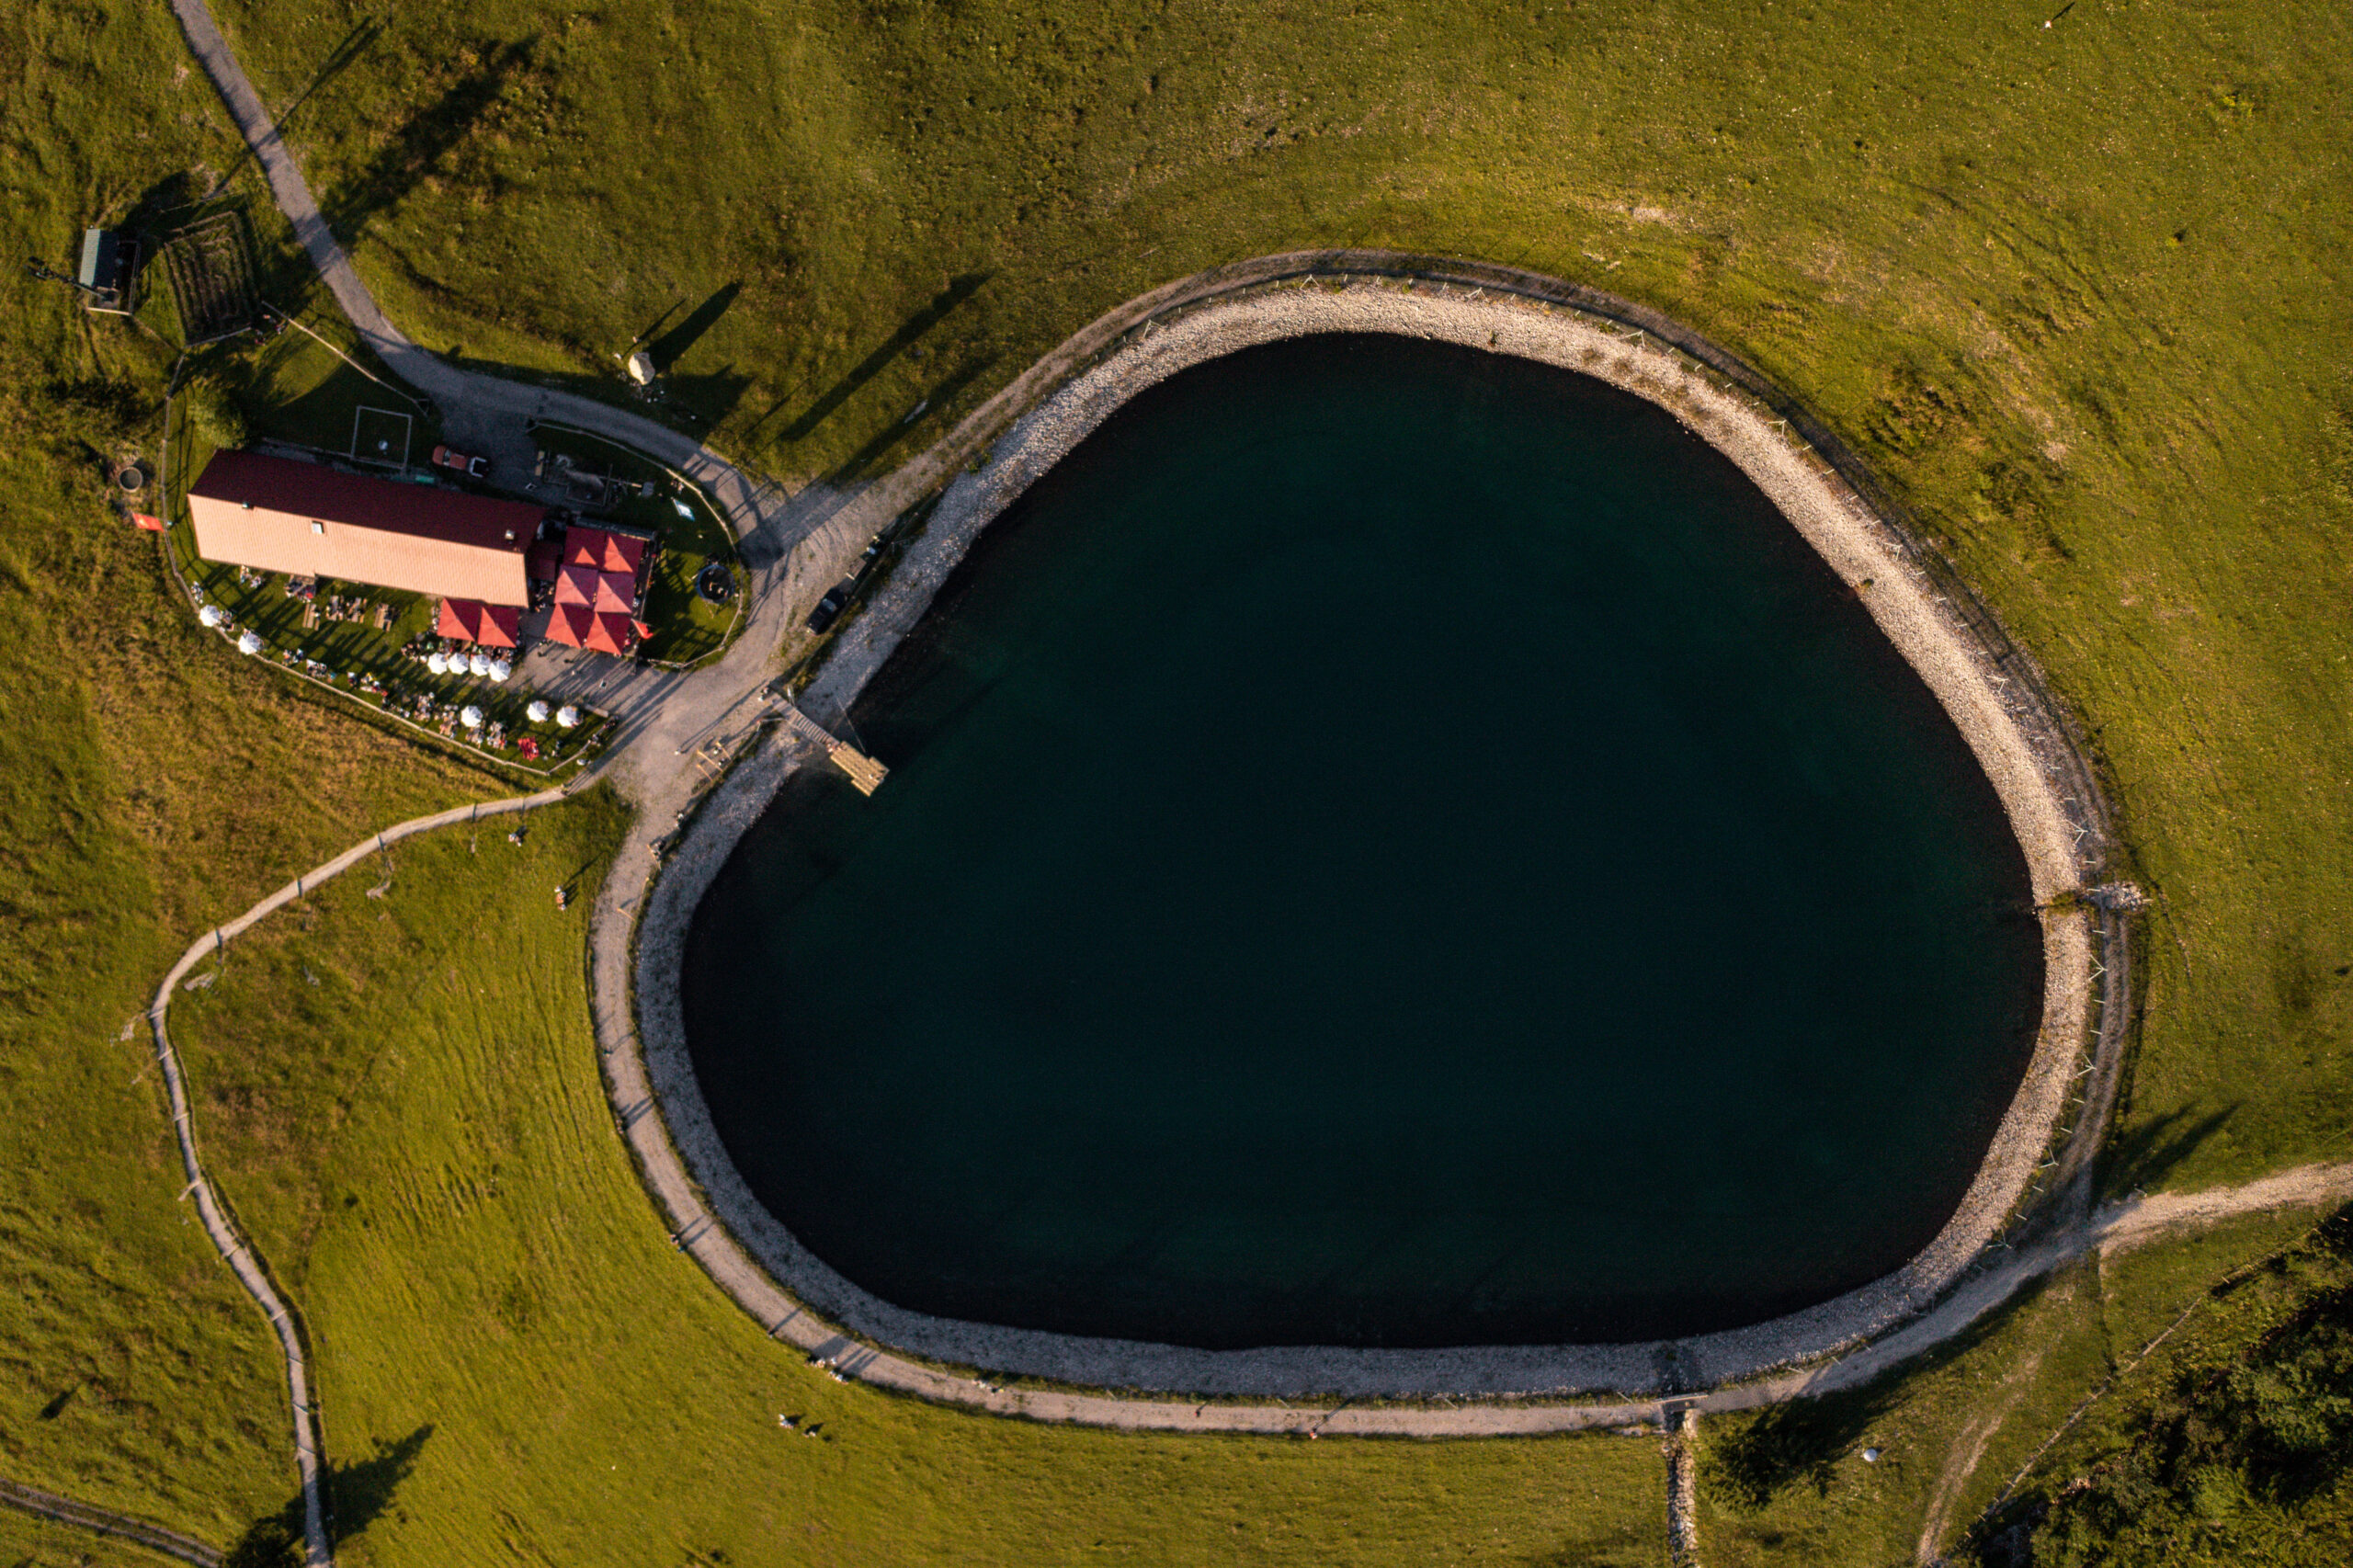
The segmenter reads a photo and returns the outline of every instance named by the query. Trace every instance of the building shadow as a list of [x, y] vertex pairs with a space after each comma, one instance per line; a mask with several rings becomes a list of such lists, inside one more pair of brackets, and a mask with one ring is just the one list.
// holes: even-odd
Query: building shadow
[[728, 310], [743, 289], [740, 281], [731, 281], [710, 296], [694, 312], [649, 345], [647, 350], [657, 371], [665, 372], [678, 361]]
[[[434, 1430], [429, 1423], [394, 1442], [378, 1441], [369, 1457], [348, 1464], [329, 1466], [322, 1479], [329, 1536], [337, 1546], [359, 1534], [389, 1510], [400, 1485], [412, 1473], [417, 1456]], [[251, 1524], [224, 1554], [221, 1568], [301, 1568], [304, 1559], [303, 1501], [298, 1491], [282, 1508]]]
[[990, 278], [988, 273], [968, 273], [955, 278], [942, 292], [906, 320], [892, 335], [847, 373], [783, 431], [785, 440], [799, 441], [813, 432], [820, 424], [890, 363], [972, 296]]
[[533, 63], [537, 37], [500, 46], [433, 101], [412, 113], [357, 174], [328, 194], [319, 205], [329, 228], [347, 245], [355, 243], [370, 221], [396, 208], [424, 179], [443, 172], [449, 155], [465, 142], [499, 98], [508, 80]]

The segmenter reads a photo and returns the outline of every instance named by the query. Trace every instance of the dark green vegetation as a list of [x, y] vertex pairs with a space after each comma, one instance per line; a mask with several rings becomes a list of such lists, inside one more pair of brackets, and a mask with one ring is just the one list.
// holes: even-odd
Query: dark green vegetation
[[339, 1468], [333, 1487], [344, 1563], [1036, 1563], [1120, 1561], [1185, 1565], [1328, 1559], [1403, 1565], [1449, 1560], [1656, 1563], [1663, 1550], [1655, 1445], [1608, 1436], [1506, 1444], [1364, 1444], [1120, 1435], [981, 1419], [836, 1383], [769, 1341], [671, 1247], [646, 1202], [601, 1092], [580, 977], [585, 897], [559, 913], [547, 890], [565, 880], [587, 894], [620, 834], [617, 804], [599, 795], [529, 819], [525, 845], [458, 828], [396, 846], [381, 898], [355, 872], [240, 940], [219, 981], [174, 1008], [214, 1157], [238, 1173], [242, 1215], [307, 1315]]
[[[1515, 259], [1647, 300], [1750, 356], [1870, 454], [2092, 721], [2150, 887], [2147, 1018], [2111, 1181], [2200, 1185], [2345, 1150], [2353, 928], [2344, 621], [2353, 484], [2349, 204], [2340, 149], [2351, 23], [2341, 6], [2075, 6], [1945, 8], [1265, 6], [733, 5], [635, 0], [560, 14], [521, 1], [406, 6], [374, 20], [321, 0], [269, 0], [222, 17], [275, 106], [392, 315], [428, 343], [610, 386], [612, 353], [651, 324], [676, 406], [721, 416], [720, 443], [794, 478], [881, 470], [1097, 310], [1153, 282], [1236, 256], [1344, 240]], [[265, 1331], [172, 1201], [179, 1184], [140, 1042], [118, 1038], [188, 936], [370, 825], [492, 788], [381, 741], [195, 637], [143, 542], [107, 520], [83, 440], [147, 439], [168, 358], [14, 276], [0, 328], [0, 937], [9, 1299], [0, 1310], [0, 1466], [224, 1542], [291, 1489], [277, 1370]], [[947, 1555], [1113, 1555], [1189, 1562], [1357, 1555], [1347, 1532], [1458, 1498], [1461, 1530], [1399, 1545], [1403, 1559], [1656, 1560], [1657, 1458], [1644, 1446], [1154, 1445], [948, 1419], [813, 1382], [806, 1404], [920, 1435], [828, 1483], [829, 1533], [793, 1513], [733, 1560], [876, 1562], [920, 1530]], [[420, 1327], [395, 1273], [348, 1289], [324, 1421], [336, 1462], [392, 1472], [426, 1421], [414, 1488], [455, 1496], [447, 1525], [373, 1519], [354, 1546], [413, 1562], [529, 1561], [498, 1510], [515, 1497], [684, 1555], [722, 1540], [692, 1528], [770, 1507], [766, 1475], [711, 1453], [684, 1399], [722, 1385], [702, 1340], [632, 1352], [644, 1320], [724, 1322], [617, 1166], [599, 1178], [615, 1251], [577, 1255], [619, 1305], [526, 1365], [488, 1312]], [[2058, 1279], [1973, 1342], [1817, 1426], [1786, 1418], [1813, 1461], [1757, 1512], [1706, 1521], [1720, 1561], [1904, 1562], [1933, 1513], [1950, 1541], [2078, 1402], [2218, 1278], [2285, 1238], [2245, 1226]], [[63, 267], [85, 220], [130, 212], [174, 176], [233, 174], [266, 260], [290, 254], [266, 197], [160, 4], [30, 0], [0, 12], [0, 229]], [[535, 1428], [590, 1347], [646, 1399], [602, 1408], [629, 1497]], [[2159, 1377], [2179, 1340], [2222, 1366], [2276, 1322], [2245, 1287], [2197, 1315], [2137, 1376]], [[418, 1346], [485, 1375], [436, 1375], [437, 1410], [338, 1403]], [[1035, 1506], [1096, 1485], [1130, 1510], [1101, 1552]], [[427, 1480], [443, 1431], [496, 1432], [499, 1467]], [[517, 962], [480, 972], [501, 1017], [559, 981]], [[1194, 1454], [1226, 1455], [1253, 1487], [1198, 1493], [1168, 1483]], [[366, 1185], [380, 1204], [439, 1177], [395, 1149]], [[2146, 1426], [2129, 1378], [2080, 1426], [2115, 1419], [2109, 1453]], [[1839, 1444], [1884, 1425], [1903, 1441], [1868, 1472]], [[339, 439], [358, 386], [301, 425]], [[223, 1183], [300, 1186], [256, 1157]], [[293, 1015], [298, 974], [250, 1005]], [[776, 1352], [754, 1342], [736, 1366], [766, 1378]], [[713, 1491], [665, 1480], [675, 1455]]]
[[[1905, 1375], [1855, 1392], [1709, 1423], [1700, 1475], [1711, 1562], [1880, 1563], [1909, 1560], [1923, 1540], [1985, 1568], [2049, 1564], [2222, 1562], [2333, 1564], [2346, 1560], [2345, 1434], [2353, 1381], [2347, 1357], [2347, 1213], [2313, 1229], [2309, 1213], [2234, 1223], [2202, 1238], [2072, 1267]], [[1859, 1459], [1866, 1446], [1881, 1450], [1876, 1465]]]
[[[2335, 1564], [2353, 1558], [2353, 1501], [2348, 1495], [2348, 1465], [2353, 1465], [2353, 1211], [2347, 1211], [2258, 1272], [2234, 1277], [2214, 1291], [2219, 1300], [2244, 1290], [2294, 1307], [2244, 1351], [2217, 1364], [2187, 1366], [2150, 1401], [2143, 1432], [2058, 1492], [2034, 1535], [2031, 1561], [2062, 1568], [2082, 1563]], [[1989, 1522], [1983, 1533], [1988, 1560], [2022, 1562], [2021, 1542], [2047, 1505], [2038, 1497]]]
[[[700, 914], [686, 991], [698, 1072], [740, 1170], [801, 1241], [867, 1290], [914, 1311], [1067, 1332], [1203, 1346], [1612, 1342], [1733, 1328], [1825, 1300], [1901, 1267], [1952, 1214], [2018, 1083], [2041, 1014], [2040, 941], [2022, 853], [1961, 736], [1851, 595], [1740, 471], [1655, 406], [1583, 377], [1465, 348], [1370, 336], [1279, 343], [1194, 369], [1131, 402], [995, 525], [855, 718], [866, 743], [905, 763], [870, 802], [827, 769], [778, 805]], [[1399, 636], [1427, 630], [1430, 645], [1400, 665]]]

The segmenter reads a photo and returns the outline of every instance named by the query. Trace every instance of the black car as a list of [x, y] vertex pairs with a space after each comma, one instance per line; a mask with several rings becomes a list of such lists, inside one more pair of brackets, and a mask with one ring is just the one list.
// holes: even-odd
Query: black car
[[856, 585], [855, 578], [843, 581], [827, 591], [813, 610], [806, 622], [808, 629], [813, 632], [822, 633], [827, 631], [847, 606]]

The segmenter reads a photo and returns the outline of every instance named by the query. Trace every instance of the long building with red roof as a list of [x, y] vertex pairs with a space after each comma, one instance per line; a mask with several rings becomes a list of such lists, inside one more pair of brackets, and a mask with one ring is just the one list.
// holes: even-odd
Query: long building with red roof
[[524, 607], [530, 601], [525, 558], [545, 512], [540, 506], [337, 471], [323, 465], [240, 450], [217, 452], [187, 494], [199, 554], [208, 560], [297, 576], [329, 578], [497, 606]]

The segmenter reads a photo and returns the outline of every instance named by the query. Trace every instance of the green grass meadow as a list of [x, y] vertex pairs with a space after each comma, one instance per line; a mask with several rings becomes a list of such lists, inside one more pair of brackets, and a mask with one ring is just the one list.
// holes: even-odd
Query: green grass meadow
[[[1110, 3], [1051, 8], [987, 0], [620, 0], [568, 11], [506, 0], [372, 10], [318, 0], [216, 0], [217, 13], [387, 312], [421, 343], [480, 365], [621, 398], [616, 352], [642, 341], [665, 369], [665, 415], [796, 486], [886, 472], [1095, 313], [1158, 282], [1240, 256], [1336, 244], [1480, 256], [1590, 282], [1670, 312], [1758, 364], [1861, 450], [2040, 659], [2092, 737], [2154, 911], [2142, 928], [2143, 1013], [2107, 1187], [2199, 1187], [2353, 1152], [2353, 278], [2344, 119], [2353, 89], [2353, 17], [2338, 6], [2122, 3], [1977, 6]], [[610, 1126], [586, 1026], [580, 923], [550, 895], [610, 853], [617, 808], [599, 797], [535, 818], [525, 845], [458, 830], [396, 847], [390, 881], [358, 870], [234, 944], [213, 985], [177, 1002], [213, 1172], [307, 1323], [347, 1563], [1662, 1562], [1665, 1467], [1654, 1437], [1420, 1444], [1132, 1437], [979, 1419], [833, 1383], [760, 1335], [670, 1246]], [[16, 273], [0, 316], [0, 1473], [227, 1543], [293, 1491], [281, 1372], [268, 1332], [190, 1221], [138, 1015], [188, 939], [370, 828], [507, 787], [369, 725], [196, 630], [155, 546], [108, 511], [101, 460], [153, 449], [176, 345]], [[1867, 1391], [1707, 1426], [1701, 1531], [1711, 1562], [1887, 1564], [1956, 1541], [2090, 1394], [2018, 1494], [2091, 1520], [2069, 1478], [2113, 1474], [2260, 1372], [2343, 1270], [2302, 1215], [2245, 1222], [2059, 1274], [1959, 1343]], [[156, 0], [29, 0], [0, 11], [0, 225], [20, 251], [69, 269], [82, 227], [222, 190], [252, 221], [267, 295], [350, 349], [169, 14]], [[2156, 1466], [2142, 1556], [2325, 1562], [2353, 1506], [2326, 1487], [2284, 1502]], [[294, 335], [193, 358], [271, 432], [343, 449], [356, 409], [400, 402]], [[128, 1550], [0, 1515], [0, 1561], [128, 1562]]]
[[1336, 243], [1479, 256], [1588, 281], [1667, 310], [1751, 358], [1826, 418], [1881, 470], [2040, 659], [2096, 737], [2158, 915], [2149, 923], [2147, 1006], [2119, 1179], [2209, 1183], [2353, 1148], [2353, 944], [2348, 526], [2353, 526], [2353, 361], [2346, 357], [2353, 206], [2340, 151], [2353, 31], [2343, 7], [2088, 4], [1944, 9], [1840, 5], [1029, 5], [631, 0], [562, 14], [508, 0], [371, 18], [313, 0], [223, 0], [222, 21], [270, 102], [303, 101], [288, 131], [381, 301], [424, 343], [620, 395], [615, 353], [649, 330], [681, 409], [699, 409], [718, 445], [798, 483], [887, 468], [1096, 312], [1159, 281], [1238, 256]]
[[620, 833], [619, 807], [598, 795], [533, 817], [519, 848], [499, 828], [448, 830], [395, 846], [385, 876], [355, 871], [240, 940], [212, 983], [174, 1008], [202, 1120], [257, 1243], [308, 1313], [347, 1563], [1235, 1563], [1274, 1561], [1654, 1563], [1664, 1552], [1664, 1464], [1656, 1440], [1602, 1436], [1522, 1442], [1397, 1443], [1120, 1435], [974, 1417], [835, 1381], [765, 1335], [676, 1250], [644, 1197], [601, 1091], [581, 972], [587, 899], [556, 910], [554, 885], [591, 886]]

